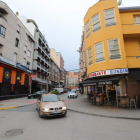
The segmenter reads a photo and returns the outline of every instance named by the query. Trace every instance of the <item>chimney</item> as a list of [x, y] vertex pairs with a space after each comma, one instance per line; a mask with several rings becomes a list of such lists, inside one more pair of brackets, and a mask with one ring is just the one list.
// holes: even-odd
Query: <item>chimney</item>
[[20, 15], [18, 14], [20, 13], [16, 12], [16, 16]]

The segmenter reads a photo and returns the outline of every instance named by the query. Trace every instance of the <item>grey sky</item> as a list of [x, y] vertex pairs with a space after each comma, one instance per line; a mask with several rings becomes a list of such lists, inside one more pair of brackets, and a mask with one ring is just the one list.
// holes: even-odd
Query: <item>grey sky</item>
[[[89, 7], [90, 7], [95, 4], [99, 0], [1, 0], [8, 4], [8, 6], [15, 12], [19, 11], [19, 15], [24, 15], [28, 18], [30, 19], [34, 19], [39, 27], [40, 31], [45, 34], [45, 37], [48, 42], [50, 48], [55, 48], [56, 51], [61, 53], [64, 59], [65, 63], [65, 69], [67, 70], [71, 70], [78, 69], [79, 67], [78, 60], [79, 62], [79, 55], [77, 51], [80, 46], [81, 42], [82, 29], [83, 23], [83, 19]], [[140, 0], [123, 0], [123, 5], [121, 5], [125, 7], [128, 6], [140, 6]]]

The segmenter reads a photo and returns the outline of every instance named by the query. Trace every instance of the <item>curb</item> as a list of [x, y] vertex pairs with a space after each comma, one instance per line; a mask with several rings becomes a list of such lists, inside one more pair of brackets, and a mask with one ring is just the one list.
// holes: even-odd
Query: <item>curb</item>
[[5, 108], [0, 108], [0, 110], [5, 110], [17, 108], [17, 106], [13, 107], [9, 107]]
[[[28, 106], [33, 104], [27, 104], [28, 105], [24, 105], [12, 107], [4, 108], [0, 108], [0, 110], [5, 110], [18, 108]], [[32, 103], [34, 104], [36, 103]]]
[[126, 117], [119, 117], [113, 116], [103, 115], [97, 114], [87, 113], [79, 111], [77, 111], [72, 109], [68, 109], [66, 110], [72, 111], [78, 113], [89, 115], [99, 117], [110, 118], [119, 119], [132, 120], [140, 120], [140, 118], [136, 118]]

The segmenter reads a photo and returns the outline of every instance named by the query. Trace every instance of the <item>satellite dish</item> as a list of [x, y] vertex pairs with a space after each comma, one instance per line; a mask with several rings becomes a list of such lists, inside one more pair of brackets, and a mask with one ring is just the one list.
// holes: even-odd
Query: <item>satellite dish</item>
[[118, 5], [120, 6], [122, 4], [122, 0], [118, 0]]

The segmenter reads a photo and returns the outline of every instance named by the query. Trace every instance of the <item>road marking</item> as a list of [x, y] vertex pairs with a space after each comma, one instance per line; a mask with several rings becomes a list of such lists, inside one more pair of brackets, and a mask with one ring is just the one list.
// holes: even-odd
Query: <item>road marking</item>
[[17, 105], [16, 107], [12, 107], [4, 108], [0, 108], [0, 110], [4, 110], [17, 108]]

